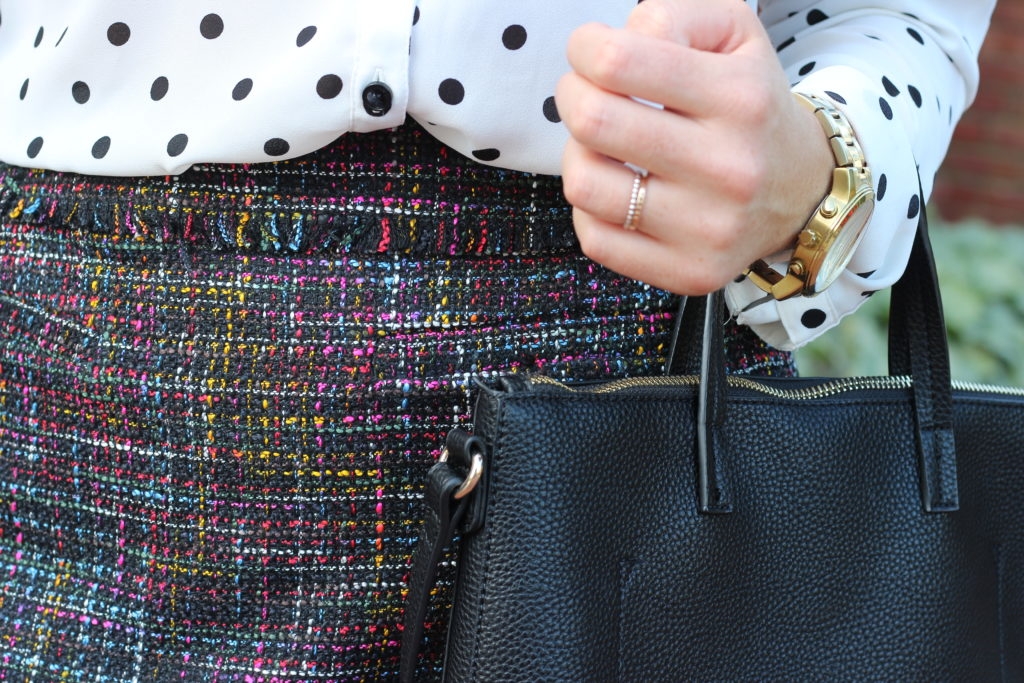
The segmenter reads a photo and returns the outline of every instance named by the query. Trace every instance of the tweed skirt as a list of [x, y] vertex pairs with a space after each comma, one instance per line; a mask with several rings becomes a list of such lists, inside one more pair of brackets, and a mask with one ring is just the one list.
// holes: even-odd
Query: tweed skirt
[[[383, 681], [396, 675], [403, 596], [418, 528], [421, 485], [450, 428], [468, 423], [475, 382], [527, 370], [580, 381], [661, 373], [675, 297], [602, 269], [580, 254], [557, 180], [480, 166], [449, 151], [412, 124], [393, 131], [341, 138], [334, 146], [300, 159], [264, 165], [209, 165], [167, 178], [101, 178], [0, 166], [0, 669], [0, 680], [147, 681]], [[729, 328], [730, 372], [791, 374], [791, 357], [763, 346], [748, 330]], [[452, 573], [449, 560], [431, 618], [422, 677], [438, 674]]]

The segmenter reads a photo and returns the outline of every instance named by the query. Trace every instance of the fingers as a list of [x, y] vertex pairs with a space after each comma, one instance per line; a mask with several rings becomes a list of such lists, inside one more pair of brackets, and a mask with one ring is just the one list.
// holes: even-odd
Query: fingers
[[576, 30], [570, 37], [567, 54], [572, 69], [588, 81], [608, 92], [636, 97], [661, 104], [667, 108], [685, 114], [700, 115], [719, 106], [713, 99], [721, 96], [716, 91], [706, 92], [708, 84], [729, 83], [727, 62], [713, 53], [700, 52], [667, 40], [654, 40], [637, 32], [615, 29], [599, 24], [589, 24]]
[[[749, 263], [787, 243], [799, 218], [792, 218], [792, 202], [775, 200], [778, 189], [771, 179], [800, 168], [800, 136], [786, 133], [794, 107], [786, 79], [771, 44], [753, 13], [739, 0], [646, 0], [633, 11], [625, 30], [590, 24], [577, 30], [569, 41], [569, 58], [573, 70], [560, 81], [556, 95], [562, 119], [571, 134], [563, 160], [563, 182], [580, 242], [586, 255], [620, 273], [681, 294], [703, 294], [725, 285]], [[636, 186], [633, 171], [622, 164], [627, 161], [647, 169], [646, 200], [635, 231], [624, 229]], [[662, 109], [638, 100], [661, 103]], [[790, 159], [780, 170], [778, 159]]]
[[[743, 230], [749, 226], [747, 222], [737, 220], [727, 208], [731, 204], [714, 189], [694, 181], [678, 183], [650, 173], [644, 181], [645, 197], [632, 230], [624, 228], [634, 200], [635, 173], [631, 168], [597, 153], [570, 139], [563, 157], [563, 190], [568, 201], [573, 206], [578, 228], [580, 221], [602, 226], [601, 233], [606, 236], [624, 232], [642, 237], [640, 244], [656, 244], [660, 250], [682, 250], [694, 253], [707, 251], [734, 253]], [[628, 255], [616, 252], [615, 257], [617, 261]]]
[[604, 222], [574, 207], [573, 218], [577, 235], [584, 253], [590, 258], [619, 273], [642, 281], [657, 287], [686, 295], [704, 294], [721, 288], [743, 269], [742, 264], [734, 264], [727, 259], [721, 260], [714, 254], [704, 254], [697, 250], [690, 251], [680, 245], [668, 245], [641, 231], [627, 231], [618, 226]]
[[570, 38], [567, 54], [571, 65], [576, 72], [605, 90], [657, 102], [675, 111], [697, 115], [729, 106], [743, 80], [743, 64], [727, 57], [747, 54], [762, 59], [774, 53], [756, 16], [743, 3], [727, 0], [709, 3], [703, 0], [646, 0], [631, 12], [625, 29], [615, 29], [599, 24], [588, 24], [578, 29]]
[[704, 52], [730, 53], [742, 48], [752, 32], [761, 26], [755, 14], [744, 3], [732, 0], [647, 0], [637, 5], [630, 14], [626, 26], [630, 30], [645, 36], [669, 41]]
[[563, 191], [568, 202], [573, 206], [605, 222], [621, 225], [625, 222], [630, 199], [634, 172], [623, 164], [596, 153], [570, 139], [567, 144], [563, 156]]
[[690, 170], [680, 160], [702, 157], [701, 150], [706, 148], [710, 131], [687, 117], [672, 115], [643, 103], [600, 89], [575, 73], [569, 73], [560, 80], [556, 92], [560, 114], [573, 139], [599, 153], [620, 161], [634, 163], [656, 174], [676, 177]]

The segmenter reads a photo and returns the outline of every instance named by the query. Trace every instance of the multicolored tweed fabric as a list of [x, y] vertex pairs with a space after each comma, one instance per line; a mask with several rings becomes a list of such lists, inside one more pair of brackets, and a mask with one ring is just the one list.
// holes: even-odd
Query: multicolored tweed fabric
[[[0, 681], [370, 681], [396, 677], [404, 585], [418, 528], [421, 485], [450, 428], [469, 420], [474, 383], [507, 372], [529, 371], [582, 380], [660, 373], [674, 297], [608, 272], [580, 255], [557, 181], [476, 165], [451, 153], [413, 125], [393, 132], [344, 137], [333, 147], [301, 159], [269, 165], [198, 167], [179, 177], [129, 179], [89, 177], [0, 167]], [[789, 356], [763, 348], [748, 331], [729, 329], [732, 372], [791, 374]], [[423, 667], [424, 680], [436, 675], [440, 660], [451, 570], [439, 593]]]

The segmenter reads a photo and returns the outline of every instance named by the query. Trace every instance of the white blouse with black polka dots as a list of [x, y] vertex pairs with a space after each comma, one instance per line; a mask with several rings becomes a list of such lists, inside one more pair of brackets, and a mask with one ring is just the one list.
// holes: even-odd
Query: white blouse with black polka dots
[[[449, 146], [486, 164], [556, 175], [566, 134], [552, 97], [557, 79], [566, 71], [565, 44], [571, 29], [590, 20], [621, 26], [636, 0], [486, 2], [482, 0], [302, 0], [298, 2], [206, 0], [0, 0], [0, 160], [13, 164], [105, 175], [176, 174], [198, 162], [258, 162], [297, 156], [326, 145], [342, 133], [370, 131], [400, 125], [410, 115]], [[894, 282], [903, 270], [919, 212], [958, 119], [977, 89], [977, 56], [995, 0], [820, 0], [763, 0], [758, 10], [795, 89], [828, 97], [844, 109], [855, 126], [874, 173], [878, 203], [870, 226], [847, 272], [822, 295], [756, 306], [738, 316], [774, 345], [788, 349], [810, 340], [856, 308], [869, 294]], [[728, 304], [737, 312], [762, 295], [750, 282], [736, 282], [727, 289]], [[924, 184], [925, 197], [918, 194], [917, 170]]]

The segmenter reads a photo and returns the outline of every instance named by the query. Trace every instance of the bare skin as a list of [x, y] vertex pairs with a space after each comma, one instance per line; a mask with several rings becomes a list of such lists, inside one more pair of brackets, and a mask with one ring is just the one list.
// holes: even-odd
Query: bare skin
[[[564, 193], [574, 208], [574, 225], [585, 254], [613, 270], [664, 289], [687, 295], [705, 294], [726, 285], [758, 258], [788, 252], [806, 220], [829, 189], [834, 162], [821, 127], [812, 115], [796, 103], [770, 41], [753, 12], [739, 0], [647, 0], [636, 7], [622, 30], [594, 23], [581, 27], [569, 38], [568, 55], [572, 70], [560, 81], [555, 99], [571, 137], [563, 157]], [[638, 231], [623, 230], [634, 174], [623, 161], [649, 170], [647, 196]], [[660, 103], [662, 110], [632, 98]]]

